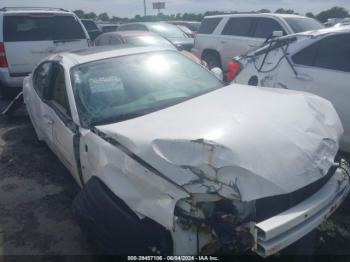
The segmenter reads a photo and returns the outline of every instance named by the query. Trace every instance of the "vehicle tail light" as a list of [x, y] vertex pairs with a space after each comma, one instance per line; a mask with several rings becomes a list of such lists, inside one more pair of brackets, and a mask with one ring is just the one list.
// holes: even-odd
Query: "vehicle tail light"
[[239, 62], [235, 61], [236, 60], [232, 60], [228, 63], [227, 67], [226, 80], [228, 81], [232, 81], [238, 74], [241, 70], [241, 66], [240, 66]]
[[4, 43], [0, 42], [0, 67], [3, 68], [7, 68], [8, 66], [8, 64], [5, 52], [5, 48]]

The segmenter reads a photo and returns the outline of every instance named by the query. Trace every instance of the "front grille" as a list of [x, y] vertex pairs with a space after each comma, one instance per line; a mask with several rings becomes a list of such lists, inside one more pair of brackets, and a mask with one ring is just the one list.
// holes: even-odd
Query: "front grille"
[[306, 186], [291, 193], [287, 194], [269, 197], [257, 200], [256, 203], [256, 221], [257, 223], [272, 217], [285, 211], [289, 209], [303, 201], [315, 193], [326, 184], [335, 172], [337, 167], [333, 166], [328, 171], [327, 175], [313, 183]]

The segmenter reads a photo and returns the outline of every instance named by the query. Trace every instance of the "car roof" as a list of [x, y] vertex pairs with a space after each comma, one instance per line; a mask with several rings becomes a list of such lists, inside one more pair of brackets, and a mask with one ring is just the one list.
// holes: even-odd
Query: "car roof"
[[240, 13], [236, 14], [227, 14], [221, 15], [205, 16], [204, 19], [207, 18], [216, 18], [233, 17], [273, 17], [292, 18], [307, 18], [307, 17], [299, 15], [293, 14], [287, 14], [269, 13]]
[[73, 13], [61, 8], [43, 7], [4, 7], [0, 9], [0, 12], [6, 14], [28, 14], [39, 13], [37, 14], [44, 13], [57, 14], [72, 15]]
[[344, 26], [334, 27], [324, 28], [322, 29], [311, 31], [302, 32], [295, 35], [304, 36], [317, 36], [329, 34], [346, 33], [350, 33], [350, 25], [342, 25]]
[[160, 35], [151, 32], [145, 31], [113, 31], [115, 32], [110, 32], [102, 34], [101, 36], [109, 35], [113, 35], [121, 37], [139, 36], [158, 36]]
[[152, 25], [161, 24], [167, 25], [171, 25], [171, 24], [164, 22], [133, 22], [129, 23], [126, 23], [121, 25], [136, 24]]
[[77, 65], [99, 60], [107, 59], [109, 58], [122, 56], [138, 54], [150, 52], [165, 51], [174, 51], [174, 49], [166, 47], [157, 46], [137, 47], [129, 45], [117, 45], [115, 46], [108, 46], [96, 47], [70, 52], [61, 53], [53, 56], [48, 59], [51, 60], [55, 60], [66, 61], [71, 67]]

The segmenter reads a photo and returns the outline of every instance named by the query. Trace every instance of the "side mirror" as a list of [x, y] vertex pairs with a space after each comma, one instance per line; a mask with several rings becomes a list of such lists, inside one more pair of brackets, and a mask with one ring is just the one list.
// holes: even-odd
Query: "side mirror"
[[184, 49], [183, 45], [179, 44], [176, 45], [177, 50], [181, 52], [181, 51], [185, 50]]
[[273, 39], [274, 38], [278, 37], [282, 37], [284, 35], [283, 31], [273, 31], [272, 34]]
[[220, 80], [221, 81], [223, 81], [223, 73], [222, 69], [219, 68], [219, 67], [215, 67], [210, 70], [214, 75], [214, 76]]

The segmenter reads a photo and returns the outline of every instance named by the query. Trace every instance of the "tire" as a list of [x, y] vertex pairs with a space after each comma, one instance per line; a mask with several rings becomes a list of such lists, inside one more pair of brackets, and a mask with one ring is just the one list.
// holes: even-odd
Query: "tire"
[[219, 54], [217, 52], [213, 51], [208, 51], [203, 54], [202, 58], [207, 64], [209, 69], [211, 69], [215, 67], [218, 67], [222, 69], [220, 58]]
[[150, 247], [153, 247], [162, 254], [172, 254], [172, 240], [169, 232], [160, 225], [146, 218], [141, 220], [136, 215], [121, 199], [117, 198], [114, 194], [101, 180], [96, 177], [92, 177], [84, 186], [73, 202], [73, 212], [80, 226], [89, 239], [97, 243], [104, 253], [109, 255], [146, 254], [154, 255]]
[[254, 86], [258, 86], [258, 77], [257, 76], [253, 76], [249, 79], [248, 84], [249, 85]]
[[6, 87], [1, 85], [0, 88], [0, 97], [5, 100], [11, 100], [15, 98], [21, 90], [20, 88], [14, 88]]

